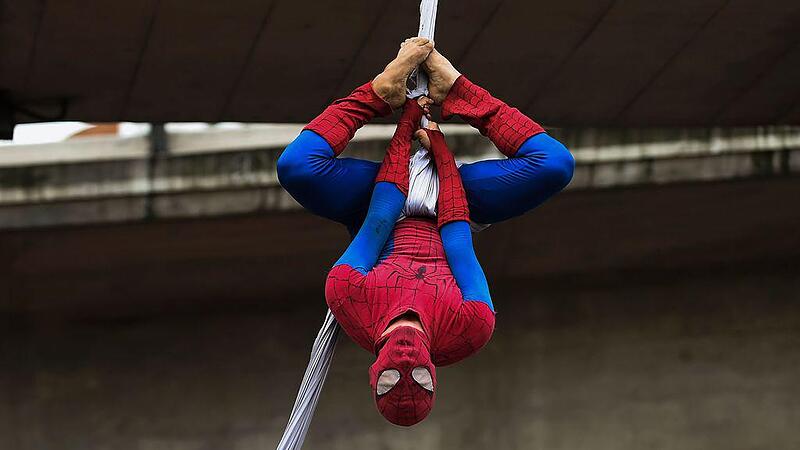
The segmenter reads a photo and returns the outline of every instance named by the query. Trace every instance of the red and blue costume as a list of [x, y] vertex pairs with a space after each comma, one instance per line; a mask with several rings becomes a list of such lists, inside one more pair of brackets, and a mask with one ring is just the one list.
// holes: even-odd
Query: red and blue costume
[[[472, 221], [482, 224], [498, 223], [531, 210], [564, 188], [572, 178], [574, 161], [569, 151], [532, 120], [494, 97], [462, 75], [452, 87], [442, 105], [443, 117], [459, 116], [489, 138], [508, 159], [481, 161], [460, 166], [459, 170], [468, 201]], [[336, 101], [310, 123], [280, 156], [277, 165], [279, 180], [286, 190], [305, 208], [313, 213], [345, 225], [352, 236], [358, 230], [365, 216], [380, 163], [354, 158], [338, 157], [359, 128], [373, 119], [391, 114], [391, 108], [371, 89], [371, 82], [359, 87], [347, 97]]]
[[[378, 357], [369, 372], [377, 407], [392, 423], [411, 426], [427, 416], [435, 399], [436, 367], [452, 364], [473, 354], [490, 340], [496, 318], [486, 279], [473, 250], [469, 219], [485, 223], [517, 215], [541, 203], [568, 183], [573, 165], [571, 155], [536, 123], [462, 77], [458, 79], [442, 105], [444, 118], [457, 114], [489, 137], [510, 160], [485, 161], [458, 168], [441, 132], [426, 129], [439, 180], [437, 219], [411, 217], [397, 222], [408, 194], [410, 157], [413, 133], [419, 128], [422, 111], [417, 102], [408, 100], [383, 162], [377, 167], [366, 161], [337, 158], [357, 129], [372, 118], [390, 113], [390, 108], [366, 83], [346, 98], [337, 101], [311, 122], [281, 158], [279, 176], [286, 189], [308, 209], [359, 229], [346, 251], [330, 271], [326, 284], [326, 300], [337, 321], [355, 342]], [[358, 178], [372, 173], [369, 201], [365, 213], [359, 210]], [[410, 314], [418, 318], [423, 331], [406, 326], [384, 333], [395, 319]], [[311, 168], [301, 184], [293, 160], [300, 158]], [[330, 187], [332, 191], [316, 191], [322, 199], [309, 194], [333, 180], [340, 184]], [[506, 206], [491, 205], [492, 200]], [[475, 194], [470, 198], [469, 185]], [[348, 195], [337, 195], [343, 189]]]

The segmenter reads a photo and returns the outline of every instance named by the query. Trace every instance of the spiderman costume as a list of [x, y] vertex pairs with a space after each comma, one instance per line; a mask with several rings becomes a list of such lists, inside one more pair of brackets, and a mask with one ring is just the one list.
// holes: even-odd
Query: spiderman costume
[[[485, 90], [462, 76], [456, 80], [442, 106], [444, 116], [458, 115], [487, 136], [509, 158], [464, 164], [459, 167], [473, 222], [484, 224], [498, 223], [531, 210], [564, 188], [572, 178], [574, 163], [572, 155], [560, 142], [550, 136], [537, 124], [514, 108], [493, 97]], [[281, 155], [277, 164], [278, 177], [284, 188], [305, 208], [313, 213], [345, 225], [352, 236], [358, 230], [365, 216], [380, 163], [360, 159], [339, 157], [356, 130], [374, 118], [389, 115], [392, 108], [371, 90], [371, 82], [359, 87], [348, 96], [335, 102], [309, 124]]]
[[[412, 139], [422, 116], [422, 110], [415, 101], [409, 99], [381, 167], [365, 221], [348, 248], [328, 275], [326, 286], [326, 299], [331, 310], [346, 333], [360, 345], [379, 356], [369, 372], [377, 407], [388, 420], [399, 425], [413, 425], [426, 417], [433, 404], [436, 382], [435, 367], [454, 363], [474, 353], [489, 341], [494, 327], [494, 315], [485, 277], [473, 252], [470, 259], [479, 275], [459, 280], [450, 269], [448, 261], [453, 255], [448, 254], [439, 231], [465, 227], [467, 233], [455, 234], [443, 231], [443, 236], [466, 241], [452, 243], [471, 248], [467, 202], [458, 171], [441, 132], [426, 129], [439, 176], [438, 219], [408, 218], [395, 225], [406, 199], [409, 180], [409, 161]], [[410, 313], [418, 316], [423, 332], [407, 326], [384, 333], [393, 320]], [[465, 297], [458, 285], [472, 286], [476, 298]]]
[[[378, 409], [392, 423], [409, 426], [425, 418], [434, 404], [436, 385], [436, 367], [451, 364], [473, 354], [489, 341], [494, 328], [494, 312], [486, 279], [474, 253], [468, 220], [490, 223], [516, 216], [534, 207], [563, 188], [570, 180], [574, 163], [569, 152], [529, 118], [494, 97], [462, 76], [455, 83], [441, 106], [445, 118], [457, 114], [489, 138], [510, 159], [466, 164], [458, 168], [440, 132], [426, 129], [439, 181], [436, 219], [412, 217], [397, 222], [409, 191], [409, 160], [413, 133], [417, 130], [423, 111], [415, 101], [408, 101], [382, 164], [338, 157], [358, 129], [374, 117], [388, 115], [392, 109], [373, 90], [370, 82], [356, 89], [350, 96], [336, 101], [308, 125], [278, 160], [278, 173], [282, 184], [298, 201], [313, 212], [345, 224], [355, 236], [347, 250], [330, 271], [326, 284], [326, 300], [338, 322], [355, 342], [378, 357], [370, 369], [370, 380]], [[386, 331], [395, 320], [410, 313], [419, 319], [421, 330], [406, 325]], [[363, 182], [368, 176], [371, 189]]]

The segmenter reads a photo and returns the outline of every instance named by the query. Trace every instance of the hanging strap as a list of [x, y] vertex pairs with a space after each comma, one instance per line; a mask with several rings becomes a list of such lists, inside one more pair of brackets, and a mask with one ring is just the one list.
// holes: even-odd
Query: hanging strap
[[[422, 0], [420, 6], [420, 24], [418, 33], [418, 37], [423, 37], [434, 41], [437, 11], [438, 7], [438, 0]], [[423, 95], [428, 95], [428, 79], [427, 75], [424, 71], [417, 69], [412, 73], [411, 80], [411, 86], [407, 91], [407, 98], [416, 98]], [[427, 125], [427, 118], [422, 118], [423, 126]]]
[[[336, 342], [340, 327], [333, 316], [332, 312], [328, 310], [325, 320], [313, 344], [309, 363], [300, 386], [299, 391], [283, 435], [276, 450], [301, 450], [315, 410], [334, 355]], [[427, 38], [432, 40], [434, 36], [438, 0], [422, 0], [420, 7], [420, 26], [418, 36]], [[411, 78], [414, 88], [407, 90], [407, 94], [411, 99], [428, 94], [428, 80], [425, 72], [417, 69]], [[422, 121], [423, 126], [427, 125], [427, 119], [423, 116]], [[438, 177], [435, 186], [438, 190]], [[431, 164], [429, 158], [426, 163]]]
[[[410, 160], [410, 187], [408, 196], [401, 215], [400, 220], [410, 216], [429, 217], [436, 217], [436, 209], [439, 186], [439, 182], [434, 163], [426, 150], [420, 146]], [[422, 0], [420, 6], [420, 22], [418, 36], [434, 40], [438, 5], [438, 0]], [[416, 69], [411, 75], [407, 92], [407, 98], [416, 98], [420, 96], [429, 94], [427, 74], [422, 70]], [[422, 117], [420, 126], [425, 127], [428, 123], [427, 117]]]
[[313, 344], [309, 364], [306, 370], [284, 434], [277, 447], [278, 450], [300, 450], [302, 446], [315, 410], [328, 372], [334, 355], [336, 342], [339, 331], [339, 326], [329, 309], [323, 324]]

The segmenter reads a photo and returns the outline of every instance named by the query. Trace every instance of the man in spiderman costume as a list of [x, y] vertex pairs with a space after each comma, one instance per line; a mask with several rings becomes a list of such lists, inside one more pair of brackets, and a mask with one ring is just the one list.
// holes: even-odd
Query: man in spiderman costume
[[[329, 106], [289, 145], [278, 161], [278, 178], [290, 194], [310, 211], [346, 225], [355, 238], [330, 272], [326, 284], [326, 301], [343, 329], [355, 342], [378, 357], [368, 372], [378, 411], [393, 424], [410, 426], [424, 419], [433, 407], [436, 389], [436, 367], [452, 364], [478, 351], [492, 336], [495, 318], [487, 282], [473, 249], [470, 224], [490, 224], [525, 213], [565, 187], [571, 178], [575, 161], [563, 145], [546, 134], [540, 125], [465, 78], [424, 38], [410, 38], [403, 43], [397, 57], [376, 78]], [[443, 119], [458, 115], [490, 139], [507, 158], [457, 166], [436, 123], [419, 130], [420, 118], [428, 114], [431, 102], [441, 105]], [[415, 136], [431, 154], [439, 178], [435, 217], [409, 217], [405, 208], [409, 194], [409, 165], [412, 143]], [[382, 163], [338, 157], [358, 129], [373, 118], [387, 115], [402, 107], [402, 116]], [[420, 64], [430, 77], [430, 99], [405, 100], [406, 79]]]

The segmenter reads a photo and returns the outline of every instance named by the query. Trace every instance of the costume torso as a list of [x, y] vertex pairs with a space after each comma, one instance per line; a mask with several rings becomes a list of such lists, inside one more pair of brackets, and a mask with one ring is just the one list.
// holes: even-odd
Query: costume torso
[[363, 348], [374, 353], [376, 342], [392, 320], [410, 311], [417, 314], [430, 341], [432, 362], [438, 366], [452, 364], [474, 353], [487, 343], [493, 332], [495, 320], [494, 313], [485, 302], [464, 300], [447, 263], [436, 221], [419, 218], [408, 218], [396, 224], [391, 238], [387, 243], [376, 266], [365, 275], [346, 265], [335, 266], [329, 274], [326, 285], [326, 300], [334, 315], [346, 333]]

